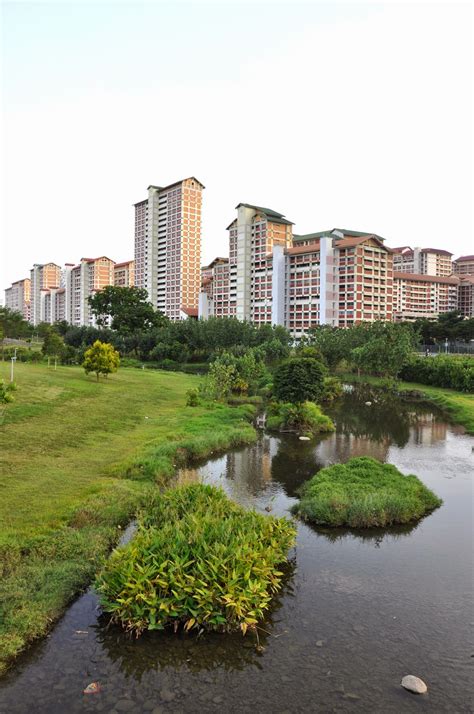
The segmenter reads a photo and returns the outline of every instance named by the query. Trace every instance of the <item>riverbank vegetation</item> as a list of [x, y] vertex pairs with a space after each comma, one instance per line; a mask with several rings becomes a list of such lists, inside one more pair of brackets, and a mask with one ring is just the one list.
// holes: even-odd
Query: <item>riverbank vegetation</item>
[[290, 403], [273, 402], [269, 405], [267, 415], [267, 428], [271, 431], [286, 431], [299, 433], [303, 436], [314, 436], [321, 433], [329, 433], [335, 431], [335, 426], [332, 420], [327, 415], [323, 414], [320, 407], [316, 404], [312, 402], [307, 401], [298, 404]]
[[404, 475], [393, 465], [383, 463], [368, 457], [352, 458], [344, 464], [337, 464], [322, 469], [309, 481], [303, 486], [301, 499], [293, 511], [303, 519], [318, 525], [337, 527], [342, 526], [357, 528], [382, 527], [398, 524], [405, 524], [419, 519], [441, 505], [442, 501], [414, 475]]
[[[250, 422], [254, 413], [252, 407], [203, 404], [193, 407], [186, 406], [186, 391], [198, 388], [200, 379], [190, 375], [129, 369], [122, 369], [105, 381], [97, 382], [93, 376], [86, 377], [81, 368], [17, 363], [15, 369], [16, 388], [14, 401], [9, 404], [0, 434], [0, 520], [2, 524], [0, 539], [0, 669], [30, 641], [46, 632], [71, 598], [90, 581], [104, 555], [119, 536], [120, 529], [147, 499], [155, 484], [166, 484], [178, 465], [257, 438]], [[0, 362], [0, 377], [9, 378], [9, 364]]]
[[148, 505], [138, 532], [130, 543], [115, 550], [105, 565], [96, 582], [103, 609], [112, 615], [112, 620], [138, 635], [145, 630], [160, 630], [171, 624], [174, 628], [228, 630], [253, 628], [264, 615], [274, 594], [280, 589], [283, 572], [279, 569], [295, 539], [295, 528], [287, 519], [264, 516], [245, 509], [229, 500], [222, 491], [210, 486], [197, 484], [167, 491], [154, 497], [152, 505]]

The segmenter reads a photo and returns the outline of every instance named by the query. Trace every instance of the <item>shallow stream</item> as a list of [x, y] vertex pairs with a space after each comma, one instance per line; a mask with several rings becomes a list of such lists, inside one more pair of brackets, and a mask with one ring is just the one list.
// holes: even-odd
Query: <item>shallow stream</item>
[[[323, 466], [359, 455], [369, 455], [394, 464], [404, 472], [415, 473], [445, 501], [442, 507], [415, 526], [376, 531], [321, 531], [300, 523], [286, 583], [260, 633], [260, 652], [252, 636], [228, 635], [178, 636], [153, 632], [134, 641], [115, 627], [108, 627], [91, 590], [76, 600], [46, 639], [32, 647], [0, 683], [0, 714], [94, 712], [277, 712], [381, 712], [409, 712], [458, 713], [474, 711], [472, 698], [473, 638], [474, 630], [472, 553], [474, 441], [432, 408], [357, 390], [346, 394], [330, 409], [338, 430], [325, 438], [304, 443], [294, 436], [276, 437], [263, 435], [255, 446], [239, 449], [178, 475], [181, 483], [198, 479], [222, 486], [235, 501], [264, 512], [267, 507], [276, 515], [287, 515], [299, 486]], [[414, 674], [428, 682], [429, 695], [415, 696], [399, 687], [403, 675]], [[81, 692], [91, 682], [100, 682], [101, 693], [86, 696]]]

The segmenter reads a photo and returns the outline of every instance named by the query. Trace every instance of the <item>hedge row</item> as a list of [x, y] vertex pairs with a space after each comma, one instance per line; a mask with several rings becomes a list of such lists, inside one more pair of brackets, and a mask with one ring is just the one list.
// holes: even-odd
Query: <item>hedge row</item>
[[474, 392], [474, 357], [459, 357], [440, 355], [435, 357], [414, 357], [403, 367], [399, 376], [402, 380], [440, 387], [449, 388], [464, 392]]

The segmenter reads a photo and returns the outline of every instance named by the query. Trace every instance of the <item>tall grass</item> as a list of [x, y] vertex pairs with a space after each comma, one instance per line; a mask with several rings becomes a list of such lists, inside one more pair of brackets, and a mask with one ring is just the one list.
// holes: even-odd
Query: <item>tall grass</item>
[[347, 526], [357, 528], [380, 527], [398, 524], [403, 524], [419, 519], [442, 504], [441, 500], [414, 475], [403, 475], [394, 465], [384, 464], [367, 456], [350, 459], [346, 464], [337, 464], [323, 469], [304, 485], [300, 502], [292, 509], [302, 518], [318, 525], [333, 526]]
[[209, 629], [226, 630], [253, 628], [268, 609], [272, 596], [281, 586], [282, 573], [277, 566], [284, 562], [295, 537], [295, 529], [289, 521], [265, 516], [246, 510], [229, 500], [222, 491], [210, 486], [196, 484], [168, 491], [155, 499], [153, 504], [147, 508], [138, 533], [130, 543], [115, 550], [96, 581], [103, 608], [122, 626], [138, 634], [145, 630], [160, 630], [171, 624], [176, 628], [181, 625], [187, 630], [204, 627]]

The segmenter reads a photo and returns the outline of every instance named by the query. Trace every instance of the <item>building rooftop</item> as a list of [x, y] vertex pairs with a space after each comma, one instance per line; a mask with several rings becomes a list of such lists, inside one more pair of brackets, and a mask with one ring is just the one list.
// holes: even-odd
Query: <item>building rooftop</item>
[[256, 205], [252, 204], [243, 203], [239, 203], [236, 207], [237, 210], [240, 207], [244, 207], [253, 209], [264, 214], [270, 222], [272, 222], [287, 225], [294, 225], [293, 223], [285, 218], [284, 215], [271, 209]]
[[457, 263], [458, 262], [470, 261], [474, 261], [474, 255], [467, 255], [465, 256], [461, 256], [453, 261], [453, 262]]
[[434, 253], [443, 255], [452, 256], [453, 254], [443, 249], [429, 248], [423, 248], [422, 250], [421, 248], [421, 253]]
[[435, 282], [455, 285], [460, 283], [460, 278], [457, 276], [436, 276], [424, 274], [398, 272], [394, 272], [393, 277], [394, 280], [408, 280], [420, 282]]

